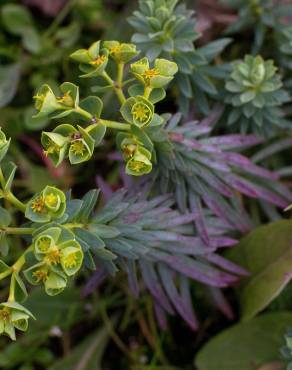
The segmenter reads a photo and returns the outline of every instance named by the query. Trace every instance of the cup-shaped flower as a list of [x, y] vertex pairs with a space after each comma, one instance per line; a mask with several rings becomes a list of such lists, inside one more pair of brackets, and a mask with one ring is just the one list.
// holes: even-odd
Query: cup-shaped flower
[[132, 59], [140, 53], [136, 50], [136, 45], [129, 43], [121, 43], [117, 41], [104, 41], [103, 43], [104, 49], [105, 47], [108, 51], [110, 56], [118, 63], [127, 63]]
[[68, 138], [54, 132], [42, 132], [41, 138], [41, 142], [43, 146], [44, 150], [44, 154], [52, 160], [53, 164], [57, 167], [63, 161], [67, 154], [68, 150], [68, 146], [69, 142]]
[[30, 284], [35, 285], [45, 284], [48, 278], [49, 274], [49, 266], [43, 261], [42, 261], [30, 267], [24, 271], [24, 275]]
[[65, 288], [67, 284], [67, 279], [65, 274], [57, 268], [55, 267], [51, 267], [48, 273], [48, 276], [44, 283], [46, 293], [51, 296], [57, 295], [58, 294], [62, 292]]
[[91, 45], [88, 49], [80, 49], [71, 54], [70, 57], [76, 61], [80, 63], [80, 68], [82, 72], [86, 72], [80, 77], [92, 77], [101, 75], [104, 71], [107, 65], [108, 61], [108, 53], [109, 53], [107, 49], [100, 49], [100, 40]]
[[31, 312], [17, 302], [12, 302], [8, 301], [10, 302], [5, 302], [0, 304], [0, 334], [4, 334], [9, 336], [12, 340], [16, 340], [15, 332], [15, 328], [22, 331], [26, 331], [28, 327], [28, 318], [34, 318]]
[[46, 84], [42, 85], [35, 96], [33, 97], [35, 100], [35, 107], [39, 112], [33, 117], [44, 117], [49, 115], [57, 111], [62, 110], [63, 112], [54, 117], [63, 117], [71, 113], [73, 109], [77, 107], [79, 102], [79, 87], [69, 82], [64, 82], [60, 87], [61, 96], [56, 96], [50, 86]]
[[141, 146], [137, 146], [137, 147], [134, 154], [133, 155], [128, 161], [126, 165], [126, 173], [130, 175], [137, 176], [139, 176], [150, 173], [152, 169], [151, 157], [151, 153], [145, 148]]
[[90, 159], [93, 154], [94, 150], [95, 142], [94, 140], [82, 127], [78, 126], [78, 132], [76, 129], [76, 132], [72, 133], [71, 138], [70, 136], [69, 156], [69, 160], [71, 164], [78, 164], [86, 161]]
[[161, 88], [168, 84], [171, 81], [178, 70], [178, 67], [176, 63], [165, 59], [156, 59], [154, 62], [154, 67], [150, 69], [149, 60], [145, 57], [130, 65], [131, 67], [131, 71], [138, 80], [146, 86], [153, 88]]
[[75, 240], [70, 240], [63, 243], [62, 242], [59, 246], [61, 252], [60, 261], [62, 267], [64, 271], [68, 276], [72, 276], [73, 275], [79, 270], [82, 265], [83, 259], [83, 252], [79, 243]]
[[0, 162], [4, 158], [8, 150], [10, 143], [11, 139], [7, 140], [5, 133], [2, 130], [0, 126]]
[[48, 295], [53, 296], [58, 294], [62, 292], [65, 288], [67, 284], [67, 278], [60, 268], [59, 266], [49, 265], [44, 261], [41, 262], [36, 264], [25, 270], [24, 274], [29, 283], [33, 285], [39, 285], [43, 284], [46, 292]]
[[50, 186], [46, 186], [44, 190], [36, 195], [27, 203], [26, 208], [25, 214], [26, 218], [34, 222], [48, 222], [54, 219], [62, 217], [65, 211], [66, 207], [66, 197], [64, 193], [60, 190], [55, 187]]
[[142, 96], [135, 96], [137, 97], [132, 97], [126, 100], [126, 101], [121, 107], [120, 111], [123, 117], [126, 121], [139, 127], [140, 128], [149, 126], [154, 117], [154, 105], [147, 99]]

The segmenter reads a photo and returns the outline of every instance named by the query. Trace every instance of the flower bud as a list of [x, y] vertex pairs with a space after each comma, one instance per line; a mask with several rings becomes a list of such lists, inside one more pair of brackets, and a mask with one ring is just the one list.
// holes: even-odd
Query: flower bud
[[176, 63], [165, 59], [156, 59], [154, 63], [154, 68], [149, 68], [149, 62], [147, 58], [144, 58], [136, 62], [131, 65], [131, 71], [137, 79], [141, 82], [146, 86], [153, 88], [159, 88], [163, 87], [171, 81], [178, 70], [178, 67]]
[[127, 63], [132, 59], [140, 53], [136, 50], [136, 45], [128, 43], [120, 43], [117, 41], [104, 41], [103, 46], [109, 51], [109, 55], [118, 63]]
[[90, 49], [80, 49], [70, 55], [70, 57], [80, 63], [80, 68], [82, 72], [86, 72], [80, 77], [93, 77], [101, 75], [104, 71], [107, 65], [108, 61], [108, 53], [109, 53], [107, 49], [100, 49], [100, 41], [97, 41], [88, 48]]

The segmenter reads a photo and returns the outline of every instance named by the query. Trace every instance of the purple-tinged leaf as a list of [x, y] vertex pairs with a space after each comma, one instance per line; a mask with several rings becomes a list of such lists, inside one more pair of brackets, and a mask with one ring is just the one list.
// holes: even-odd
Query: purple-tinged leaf
[[163, 252], [154, 251], [150, 251], [149, 254], [165, 263], [172, 268], [177, 271], [195, 280], [199, 281], [208, 285], [220, 287], [225, 287], [236, 282], [238, 278], [234, 276], [216, 269], [201, 262], [195, 260], [186, 256], [175, 256], [169, 255]]
[[211, 253], [213, 254], [210, 254], [205, 256], [208, 261], [229, 272], [240, 275], [245, 276], [249, 276], [250, 274], [247, 270], [241, 267], [217, 254]]
[[127, 263], [128, 281], [130, 290], [137, 299], [139, 295], [139, 286], [137, 278], [136, 268], [136, 264], [135, 261], [131, 260], [129, 260], [125, 263]]
[[234, 320], [235, 316], [234, 312], [231, 306], [227, 300], [224, 296], [223, 292], [219, 289], [215, 287], [208, 287], [208, 289], [211, 295], [211, 297], [213, 301], [220, 311], [230, 320]]
[[110, 199], [111, 198], [113, 194], [113, 190], [111, 188], [108, 184], [108, 183], [104, 181], [104, 179], [100, 176], [96, 176], [96, 184], [100, 189], [106, 201]]
[[210, 239], [208, 233], [204, 215], [203, 212], [201, 202], [199, 198], [192, 193], [190, 194], [189, 195], [189, 200], [191, 211], [198, 214], [198, 218], [195, 220], [195, 224], [198, 230], [200, 236], [206, 245], [210, 245]]
[[258, 176], [267, 178], [271, 180], [275, 180], [279, 179], [277, 174], [266, 169], [253, 164], [248, 158], [238, 153], [222, 153], [218, 155], [220, 156], [220, 157], [225, 159], [229, 164], [234, 165], [239, 167], [240, 171], [246, 171], [253, 174]]
[[95, 291], [97, 287], [101, 284], [108, 274], [107, 273], [103, 268], [101, 268], [94, 272], [94, 273], [89, 279], [84, 287], [81, 292], [81, 298], [85, 298], [86, 297]]
[[154, 310], [156, 318], [157, 318], [158, 324], [161, 330], [167, 330], [168, 326], [167, 324], [167, 320], [165, 311], [160, 305], [160, 304], [155, 301], [154, 304]]
[[281, 151], [288, 149], [292, 147], [292, 137], [289, 137], [275, 142], [264, 148], [251, 157], [251, 160], [255, 163], [262, 161], [267, 158]]
[[193, 330], [197, 329], [197, 322], [193, 320], [194, 316], [190, 315], [189, 316], [190, 312], [187, 308], [184, 301], [181, 298], [177, 290], [173, 281], [174, 277], [175, 277], [173, 273], [168, 267], [162, 264], [158, 264], [158, 269], [161, 280], [165, 290], [170, 300], [177, 311]]
[[212, 137], [200, 140], [204, 144], [211, 145], [215, 145], [220, 147], [220, 149], [225, 150], [244, 148], [258, 144], [262, 143], [263, 139], [254, 135], [252, 135], [230, 134], [232, 135], [228, 135]]
[[179, 279], [180, 285], [180, 289], [182, 300], [184, 303], [188, 313], [189, 317], [191, 317], [195, 325], [193, 330], [197, 330], [199, 324], [195, 314], [192, 302], [189, 279], [184, 276], [180, 274]]
[[214, 108], [209, 115], [209, 116], [202, 120], [200, 124], [204, 126], [213, 126], [216, 124], [223, 113], [224, 109], [224, 106], [220, 104], [217, 104]]
[[145, 284], [151, 293], [163, 308], [170, 314], [174, 314], [173, 308], [172, 307], [159, 282], [156, 272], [152, 264], [144, 260], [145, 261], [140, 261], [140, 266], [142, 274], [143, 280]]

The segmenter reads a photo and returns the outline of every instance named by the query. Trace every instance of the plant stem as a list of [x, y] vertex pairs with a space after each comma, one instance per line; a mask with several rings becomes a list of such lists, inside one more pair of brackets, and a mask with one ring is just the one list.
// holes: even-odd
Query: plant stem
[[3, 190], [5, 186], [5, 181], [2, 169], [0, 166], [0, 183]]
[[[125, 96], [122, 90], [122, 81], [120, 84], [118, 81], [118, 87], [116, 84], [114, 80], [112, 80], [110, 76], [105, 72], [103, 72], [102, 77], [111, 85], [115, 92], [117, 97], [121, 104], [124, 104], [126, 100]], [[121, 74], [121, 71], [118, 70], [118, 74]], [[117, 77], [119, 78], [123, 77], [121, 76], [123, 75], [119, 76]], [[117, 67], [120, 68], [122, 67]]]
[[1, 280], [15, 272], [19, 272], [24, 264], [25, 264], [25, 255], [33, 249], [33, 245], [31, 245], [25, 250], [11, 267], [5, 271], [1, 273], [0, 274], [0, 280]]
[[3, 192], [3, 197], [17, 208], [24, 213], [26, 208], [25, 204], [20, 201], [10, 190], [6, 191], [4, 190], [6, 185], [6, 184], [3, 172], [1, 166], [0, 169], [0, 184], [2, 188]]
[[122, 88], [123, 79], [124, 71], [124, 63], [118, 63], [117, 66], [118, 70], [117, 75], [117, 82], [119, 87]]
[[22, 254], [12, 266], [11, 268], [13, 272], [19, 272], [24, 264], [25, 264], [25, 255], [29, 252], [33, 250], [33, 245], [30, 245]]
[[64, 224], [63, 226], [69, 229], [78, 228], [84, 228], [85, 226], [84, 224], [78, 223], [67, 223], [69, 224]]
[[100, 119], [99, 118], [99, 122], [107, 127], [108, 127], [120, 130], [129, 131], [130, 129], [130, 124], [124, 123], [119, 122], [115, 121]]
[[17, 208], [24, 213], [25, 213], [26, 205], [17, 198], [16, 197], [10, 190], [9, 192], [5, 193], [4, 194], [4, 198], [7, 200]]
[[10, 281], [10, 285], [9, 294], [8, 301], [10, 302], [14, 302], [15, 300], [15, 279], [13, 275], [12, 274]]
[[86, 119], [91, 120], [93, 117], [93, 115], [88, 112], [87, 111], [83, 109], [78, 106], [79, 107], [75, 108], [75, 112], [86, 118]]
[[152, 91], [152, 88], [148, 86], [145, 86], [144, 93], [143, 97], [144, 96], [147, 100], [148, 99]]
[[35, 229], [33, 228], [24, 228], [10, 227], [6, 227], [4, 228], [0, 228], [0, 232], [1, 231], [7, 234], [20, 235], [29, 235], [33, 233]]

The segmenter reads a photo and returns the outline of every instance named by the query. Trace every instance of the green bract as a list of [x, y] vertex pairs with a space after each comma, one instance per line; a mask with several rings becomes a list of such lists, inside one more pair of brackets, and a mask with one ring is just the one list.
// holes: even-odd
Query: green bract
[[60, 87], [61, 95], [57, 97], [52, 90], [49, 85], [45, 84], [39, 89], [37, 93], [34, 97], [35, 101], [35, 108], [40, 112], [33, 117], [44, 117], [52, 114], [57, 111], [62, 110], [63, 112], [56, 115], [55, 118], [63, 117], [68, 115], [78, 106], [79, 102], [79, 88], [75, 85], [69, 82], [64, 82]]
[[145, 148], [138, 145], [137, 146], [134, 152], [128, 161], [126, 165], [126, 173], [130, 175], [137, 176], [139, 176], [150, 173], [152, 169], [151, 157], [152, 157], [151, 153]]
[[163, 87], [169, 83], [177, 72], [178, 71], [178, 67], [176, 63], [165, 59], [156, 59], [154, 62], [154, 67], [150, 68], [149, 59], [145, 57], [130, 65], [131, 71], [138, 80], [146, 86], [153, 88], [159, 88]]
[[5, 133], [2, 130], [0, 126], [0, 162], [4, 158], [8, 150], [10, 143], [11, 139], [7, 140], [6, 137]]
[[53, 132], [42, 132], [41, 141], [42, 144], [44, 148], [44, 154], [50, 158], [55, 166], [57, 166], [63, 161], [66, 156], [68, 147], [68, 138], [65, 137], [57, 133]]
[[16, 302], [5, 302], [0, 304], [0, 334], [5, 334], [9, 336], [12, 340], [16, 340], [15, 332], [15, 328], [22, 331], [26, 331], [28, 327], [28, 318], [34, 318], [31, 312], [21, 305]]
[[138, 141], [133, 137], [129, 137], [126, 137], [122, 140], [120, 145], [124, 160], [128, 160], [133, 157], [134, 154], [136, 150], [138, 143]]
[[132, 97], [128, 99], [122, 106], [120, 110], [123, 117], [127, 122], [134, 124], [139, 127], [149, 126], [154, 117], [154, 105], [147, 99], [142, 96], [135, 96], [137, 97]]
[[78, 126], [78, 130], [76, 130], [72, 133], [70, 137], [69, 156], [69, 160], [71, 164], [78, 164], [86, 161], [90, 159], [93, 154], [94, 150], [95, 141], [94, 140], [82, 127]]
[[108, 61], [108, 53], [109, 53], [107, 49], [100, 49], [100, 40], [91, 45], [88, 49], [80, 49], [70, 55], [71, 58], [80, 63], [80, 70], [86, 73], [80, 76], [83, 77], [92, 77], [101, 75], [104, 71], [107, 65]]
[[129, 43], [121, 43], [117, 41], [104, 41], [103, 43], [104, 49], [105, 47], [108, 51], [110, 56], [118, 63], [127, 63], [132, 59], [140, 53], [136, 50], [136, 45]]
[[59, 294], [66, 286], [67, 280], [66, 276], [72, 276], [79, 270], [82, 265], [83, 259], [83, 253], [80, 244], [76, 241], [73, 233], [60, 227], [57, 226], [48, 228], [36, 235], [33, 239], [34, 255], [39, 262], [26, 270], [25, 275], [29, 282], [35, 285], [44, 284], [47, 294], [52, 295]]
[[264, 61], [261, 56], [252, 57], [254, 56], [247, 55], [242, 62], [236, 63], [230, 76], [225, 85], [226, 93], [224, 101], [231, 106], [228, 113], [228, 124], [240, 124], [242, 133], [250, 130], [262, 134], [269, 134], [271, 131], [271, 125], [281, 125], [281, 112], [277, 107], [290, 99], [286, 91], [282, 87], [281, 77], [276, 73], [277, 69], [272, 60]]
[[48, 222], [53, 219], [56, 219], [62, 217], [65, 211], [66, 207], [66, 197], [64, 193], [60, 190], [54, 187], [50, 186], [46, 186], [42, 192], [37, 194], [27, 203], [25, 213], [26, 218], [34, 222], [42, 223], [44, 222]]

